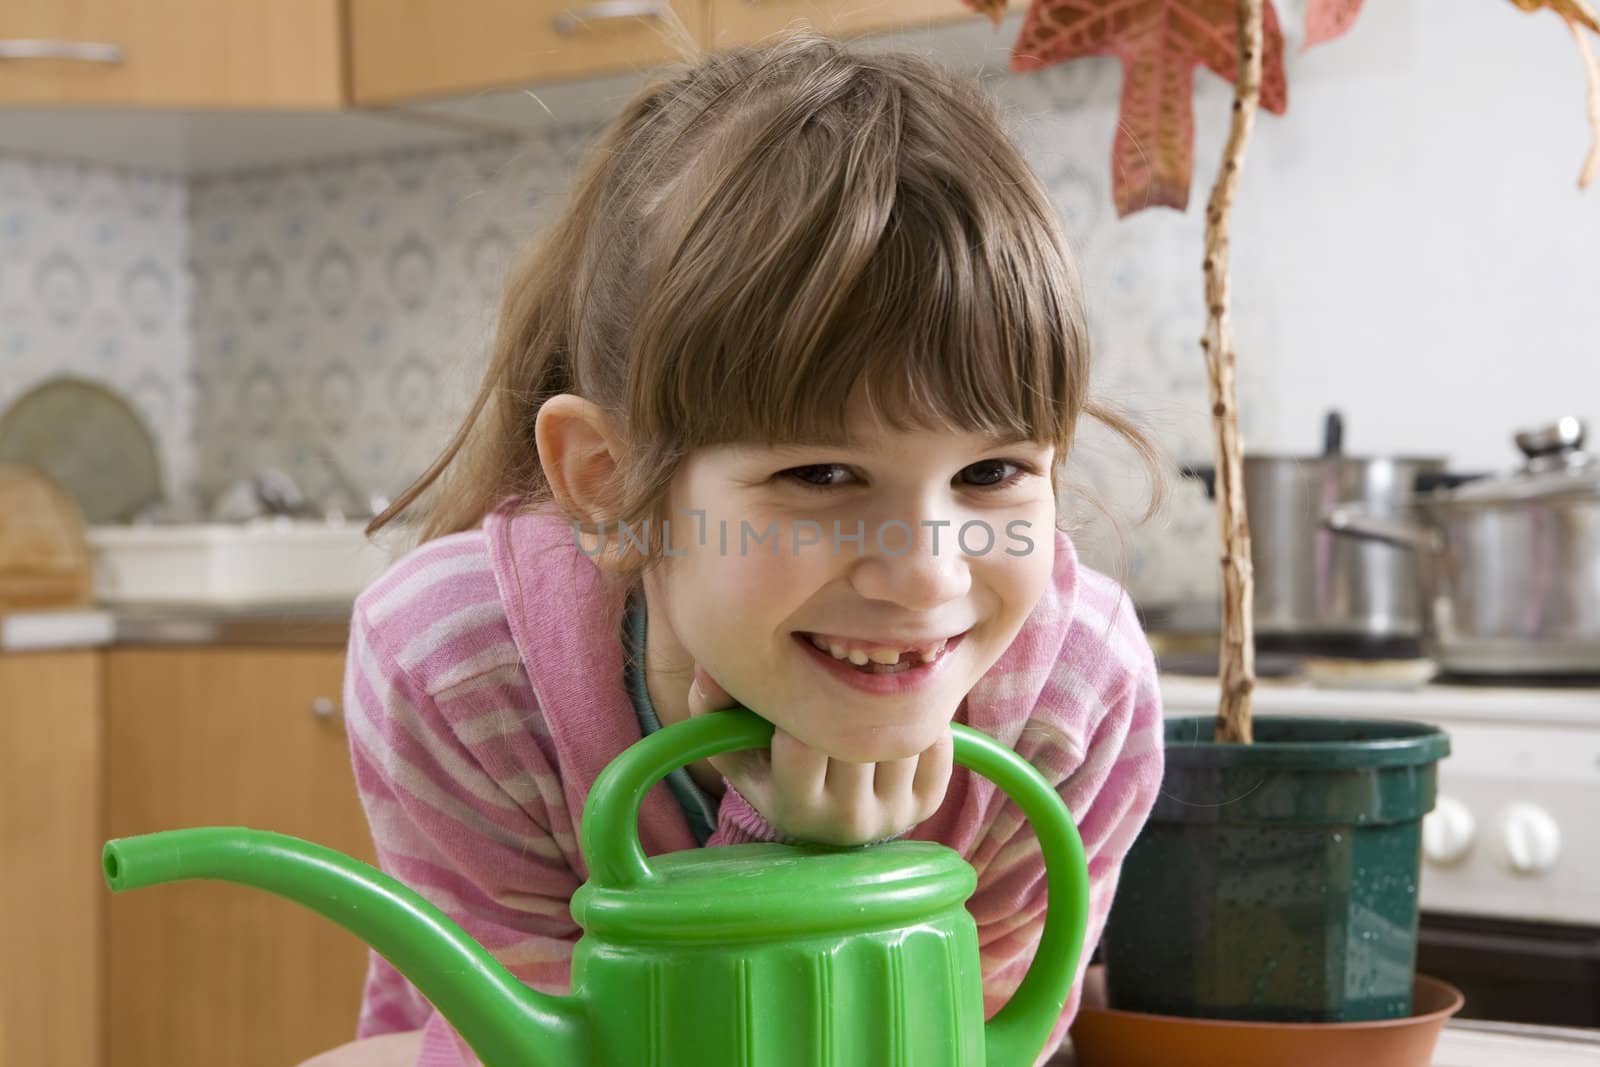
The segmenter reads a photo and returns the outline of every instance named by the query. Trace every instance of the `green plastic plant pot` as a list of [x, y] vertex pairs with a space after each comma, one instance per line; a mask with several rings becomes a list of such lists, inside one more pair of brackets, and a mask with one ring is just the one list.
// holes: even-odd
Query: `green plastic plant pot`
[[1449, 754], [1449, 737], [1438, 727], [1421, 723], [1300, 717], [1257, 718], [1252, 745], [1215, 743], [1211, 717], [1184, 717], [1166, 722], [1166, 773], [1152, 817], [1126, 859], [1106, 932], [1107, 994], [1112, 1008], [1165, 1015], [1284, 1022], [1348, 1022], [1400, 1018], [1409, 1014], [1416, 952], [1422, 820], [1435, 803], [1437, 762]]

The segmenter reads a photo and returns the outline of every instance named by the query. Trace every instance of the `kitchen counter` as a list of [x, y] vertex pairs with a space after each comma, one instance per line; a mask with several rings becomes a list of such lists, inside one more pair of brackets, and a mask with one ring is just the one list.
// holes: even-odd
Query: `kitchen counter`
[[[1437, 1045], [1431, 1067], [1596, 1067], [1600, 1062], [1600, 1031], [1575, 1030], [1464, 1020], [1455, 1020], [1445, 1026]], [[1078, 1067], [1070, 1048], [1066, 1048], [1050, 1062], [1048, 1067]], [[1182, 1067], [1182, 1055], [1174, 1055], [1171, 1067]]]
[[1520, 1067], [1525, 1064], [1541, 1067], [1594, 1067], [1600, 1063], [1600, 1030], [1576, 1030], [1457, 1019], [1445, 1027], [1436, 1050], [1433, 1067]]
[[277, 647], [344, 647], [348, 640], [351, 601], [238, 606], [207, 604], [195, 605], [127, 606], [77, 611], [19, 613], [0, 618], [0, 653], [114, 646], [219, 645]]
[[217, 605], [126, 608], [115, 611], [115, 645], [243, 645], [309, 647], [328, 646], [344, 647], [348, 641], [351, 602], [289, 604], [273, 606], [223, 607]]
[[[1600, 721], [1600, 686], [1520, 687], [1431, 683], [1406, 689], [1344, 688], [1316, 685], [1305, 679], [1260, 679], [1255, 690], [1255, 711], [1264, 714], [1309, 714], [1350, 715], [1355, 708], [1361, 717], [1411, 719], [1421, 717], [1447, 717], [1453, 722], [1504, 723], [1511, 708], [1519, 725], [1584, 726]], [[1159, 681], [1167, 715], [1213, 714], [1220, 696], [1217, 679], [1163, 672]]]

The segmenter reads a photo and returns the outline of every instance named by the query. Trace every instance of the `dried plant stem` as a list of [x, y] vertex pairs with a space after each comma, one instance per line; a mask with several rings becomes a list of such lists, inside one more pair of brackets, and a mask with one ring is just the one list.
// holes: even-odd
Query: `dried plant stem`
[[1253, 571], [1243, 483], [1243, 460], [1236, 394], [1236, 361], [1230, 318], [1229, 218], [1259, 100], [1263, 45], [1263, 0], [1239, 0], [1240, 59], [1229, 135], [1207, 209], [1204, 270], [1208, 316], [1202, 344], [1206, 358], [1216, 446], [1216, 496], [1220, 529], [1223, 604], [1220, 661], [1221, 696], [1216, 727], [1216, 741], [1247, 743], [1252, 741], [1251, 708], [1255, 681], [1252, 607]]
[[1592, 140], [1589, 152], [1581, 171], [1578, 183], [1580, 190], [1587, 188], [1600, 170], [1600, 68], [1584, 33], [1584, 27], [1568, 16], [1565, 20], [1577, 43], [1585, 70], [1588, 90], [1587, 102], [1588, 118], [1592, 133]]

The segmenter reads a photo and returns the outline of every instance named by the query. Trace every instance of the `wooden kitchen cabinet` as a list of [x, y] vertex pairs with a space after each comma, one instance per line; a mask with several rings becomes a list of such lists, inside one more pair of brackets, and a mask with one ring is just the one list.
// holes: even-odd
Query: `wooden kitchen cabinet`
[[348, 0], [352, 101], [361, 105], [385, 104], [515, 85], [637, 70], [685, 57], [680, 40], [691, 50], [755, 43], [800, 21], [842, 37], [977, 18], [957, 0], [877, 0], [869, 4], [845, 0], [527, 0]]
[[68, 108], [73, 118], [50, 126], [51, 153], [135, 167], [153, 165], [140, 139], [150, 128], [120, 126], [128, 110], [162, 113], [171, 125], [152, 127], [188, 146], [180, 155], [179, 168], [261, 164], [262, 149], [233, 146], [234, 126], [219, 134], [218, 115], [255, 111], [267, 142], [290, 137], [289, 158], [304, 159], [305, 123], [325, 123], [330, 112], [384, 144], [406, 143], [406, 119], [418, 144], [435, 144], [445, 129], [513, 132], [526, 124], [502, 97], [515, 97], [524, 86], [546, 86], [618, 96], [617, 88], [595, 89], [586, 80], [602, 76], [628, 78], [706, 50], [758, 42], [791, 25], [804, 22], [840, 37], [977, 20], [956, 0], [598, 0], [5, 0], [0, 3], [0, 109], [14, 108], [15, 122], [0, 114], [0, 147], [32, 147], [42, 118]]
[[709, 43], [715, 49], [757, 42], [794, 24], [803, 22], [823, 32], [842, 37], [902, 29], [921, 28], [942, 23], [974, 20], [978, 17], [958, 0], [875, 0], [871, 4], [846, 0], [710, 0]]
[[[343, 651], [334, 649], [190, 647], [113, 649], [106, 655], [107, 835], [117, 837], [199, 825], [238, 825], [296, 835], [373, 863], [369, 833], [356, 795], [340, 709]], [[237, 1067], [283, 1067], [354, 1038], [367, 948], [342, 928], [296, 905], [249, 886], [187, 881], [107, 896], [107, 1037], [116, 1067], [168, 1067], [173, 1064], [228, 1064]]]
[[7, 0], [0, 4], [0, 104], [137, 105], [182, 108], [337, 108], [344, 102], [342, 0]]
[[101, 959], [105, 890], [98, 865], [102, 839], [102, 777], [101, 658], [96, 651], [0, 653], [0, 859], [5, 869], [0, 881], [0, 1064], [96, 1067], [102, 1062], [102, 1001]]
[[633, 70], [680, 58], [679, 40], [693, 47], [706, 39], [706, 0], [356, 0], [348, 0], [352, 99], [357, 104], [381, 104], [511, 85]]

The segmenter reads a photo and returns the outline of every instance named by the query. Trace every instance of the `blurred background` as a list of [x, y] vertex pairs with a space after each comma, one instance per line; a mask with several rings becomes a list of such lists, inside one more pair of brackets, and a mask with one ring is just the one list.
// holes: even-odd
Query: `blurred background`
[[[369, 545], [360, 525], [436, 457], [482, 374], [507, 264], [561, 204], [581, 150], [656, 64], [671, 59], [666, 0], [507, 3], [432, 0], [13, 0], [0, 9], [0, 823], [0, 859], [27, 876], [0, 890], [9, 965], [0, 976], [0, 1063], [286, 1063], [349, 1037], [364, 955], [340, 930], [250, 893], [193, 885], [109, 900], [89, 860], [107, 836], [223, 821], [283, 830], [366, 856], [366, 828], [351, 791], [338, 698], [350, 599], [405, 547], [404, 531]], [[1565, 26], [1497, 0], [1371, 3], [1346, 37], [1302, 52], [1303, 0], [1279, 3], [1290, 89], [1288, 113], [1258, 117], [1233, 220], [1234, 319], [1245, 452], [1300, 473], [1350, 459], [1319, 500], [1406, 511], [1418, 462], [1442, 487], [1523, 470], [1516, 432], [1558, 427], [1545, 451], [1581, 468], [1584, 421], [1600, 414], [1600, 192], [1573, 183], [1588, 142], [1584, 73]], [[1218, 164], [1233, 89], [1203, 69], [1195, 75], [1194, 181], [1187, 209], [1115, 213], [1109, 162], [1124, 74], [1111, 56], [1009, 73], [1021, 7], [997, 29], [954, 1], [670, 0], [683, 27], [710, 48], [756, 40], [800, 18], [876, 47], [910, 47], [981, 74], [1058, 208], [1087, 286], [1097, 389], [1154, 434], [1173, 482], [1167, 508], [1136, 527], [1149, 487], [1135, 456], [1090, 426], [1069, 470], [1069, 515], [1087, 560], [1126, 582], [1170, 671], [1215, 657], [1217, 522], [1204, 482], [1214, 447], [1201, 351], [1203, 206]], [[1265, 653], [1295, 657], [1282, 673], [1303, 680], [1306, 659], [1376, 668], [1380, 683], [1422, 685], [1461, 651], [1423, 622], [1437, 590], [1416, 587], [1405, 548], [1335, 542], [1304, 494], [1264, 468], [1252, 491]], [[1585, 757], [1544, 777], [1565, 785], [1542, 809], [1557, 814], [1600, 774], [1598, 690], [1600, 622], [1600, 539], [1592, 478], [1553, 577], [1582, 596], [1562, 633], [1527, 635], [1492, 671], [1520, 695], [1477, 714], [1521, 726], [1536, 706], [1570, 732], [1538, 743]], [[1438, 909], [1583, 931], [1558, 943], [1587, 945], [1576, 979], [1527, 999], [1600, 1002], [1600, 855], [1560, 847], [1556, 879], [1527, 898], [1507, 897], [1491, 860]], [[1490, 973], [1538, 956], [1496, 945], [1469, 964]], [[1502, 539], [1472, 573], [1492, 584], [1496, 559], [1527, 547]]]

